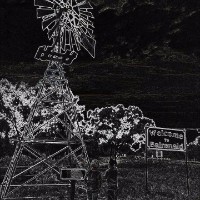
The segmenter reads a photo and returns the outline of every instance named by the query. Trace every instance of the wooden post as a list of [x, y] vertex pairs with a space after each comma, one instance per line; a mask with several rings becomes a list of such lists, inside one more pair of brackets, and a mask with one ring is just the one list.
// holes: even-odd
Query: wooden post
[[145, 174], [145, 180], [146, 190], [146, 194], [148, 194], [148, 157], [147, 153], [148, 155], [147, 142], [147, 128], [145, 128], [146, 135], [145, 142], [146, 143], [145, 146], [145, 161], [146, 165]]
[[189, 177], [188, 162], [188, 154], [187, 141], [186, 132], [187, 134], [186, 129], [184, 129], [184, 133], [185, 141], [184, 140], [185, 144], [185, 156], [186, 170], [186, 177], [187, 191], [187, 196], [189, 196], [189, 190], [190, 192], [189, 183]]
[[[74, 180], [69, 181], [71, 182], [70, 196], [70, 200], [74, 200], [75, 198], [75, 187], [76, 181]], [[73, 168], [75, 167], [74, 162], [72, 156], [72, 154], [69, 158], [70, 167]], [[71, 138], [71, 135], [70, 136]]]
[[70, 200], [74, 200], [75, 198], [75, 187], [76, 181], [75, 180], [71, 180], [71, 187], [70, 196]]
[[186, 144], [186, 150], [185, 155], [186, 169], [186, 176], [187, 190], [187, 196], [189, 196], [189, 189], [190, 191], [189, 184], [189, 177], [188, 164], [188, 154], [187, 150], [188, 152], [187, 147], [187, 142]]

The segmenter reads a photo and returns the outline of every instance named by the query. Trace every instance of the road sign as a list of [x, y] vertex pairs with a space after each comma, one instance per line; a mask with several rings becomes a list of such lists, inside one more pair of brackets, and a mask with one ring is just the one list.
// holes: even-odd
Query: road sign
[[171, 129], [155, 127], [149, 127], [147, 130], [146, 134], [147, 144], [147, 148], [153, 150], [159, 150], [174, 151], [178, 151], [185, 152], [186, 150], [186, 134], [184, 129]]

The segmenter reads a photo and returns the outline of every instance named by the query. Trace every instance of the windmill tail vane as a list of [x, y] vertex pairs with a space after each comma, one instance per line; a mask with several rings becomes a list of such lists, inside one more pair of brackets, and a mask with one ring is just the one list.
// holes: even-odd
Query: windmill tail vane
[[93, 30], [94, 26], [92, 20], [94, 17], [90, 11], [93, 9], [90, 3], [86, 0], [35, 0], [34, 4], [37, 8], [37, 18], [42, 20], [42, 30], [47, 31], [48, 39], [53, 41], [51, 46], [45, 45], [39, 47], [36, 53], [35, 58], [42, 61], [60, 61], [64, 65], [70, 65], [77, 57], [80, 50], [83, 49], [87, 51], [89, 55], [95, 58], [95, 52], [96, 40], [94, 39]]

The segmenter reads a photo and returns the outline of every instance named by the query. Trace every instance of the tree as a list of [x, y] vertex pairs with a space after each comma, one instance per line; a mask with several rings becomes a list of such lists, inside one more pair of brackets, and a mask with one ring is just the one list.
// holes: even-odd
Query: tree
[[198, 136], [195, 140], [194, 144], [200, 146], [200, 136]]
[[200, 136], [198, 136], [193, 143], [190, 143], [188, 149], [188, 154], [190, 159], [196, 160], [200, 161]]
[[10, 145], [9, 140], [8, 134], [10, 130], [10, 128], [8, 122], [4, 119], [0, 119], [0, 134], [1, 132], [0, 137], [0, 157], [2, 157], [6, 155], [6, 154], [11, 155], [12, 150], [12, 146]]
[[[141, 148], [141, 144], [145, 144], [145, 126], [155, 126], [154, 121], [148, 118], [144, 117], [142, 111], [138, 107], [134, 106], [129, 106], [127, 109], [123, 104], [118, 104], [120, 105], [101, 108], [97, 108], [93, 110], [89, 110], [87, 113], [87, 119], [85, 127], [85, 131], [86, 135], [98, 135], [99, 145], [106, 144], [110, 147], [110, 154], [116, 157], [117, 153], [119, 153], [123, 148], [128, 146], [131, 151], [136, 151]], [[136, 144], [140, 144], [139, 145], [136, 150]]]
[[[0, 120], [3, 120], [7, 122], [9, 126], [8, 136], [9, 138], [14, 137], [21, 137], [23, 132], [24, 126], [26, 122], [28, 116], [30, 112], [30, 108], [32, 105], [35, 99], [36, 93], [36, 89], [34, 88], [28, 87], [25, 83], [15, 84], [10, 83], [8, 80], [4, 79], [3, 78], [0, 82]], [[1, 137], [5, 137], [5, 133], [1, 131]]]

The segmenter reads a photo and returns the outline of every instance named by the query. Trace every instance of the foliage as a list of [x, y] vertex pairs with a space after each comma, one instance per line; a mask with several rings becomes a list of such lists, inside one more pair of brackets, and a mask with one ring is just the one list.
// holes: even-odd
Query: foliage
[[24, 126], [27, 120], [28, 116], [30, 112], [30, 108], [34, 102], [36, 93], [35, 88], [28, 87], [25, 83], [15, 84], [10, 83], [8, 80], [4, 79], [3, 78], [0, 82], [0, 89], [1, 87], [0, 94], [0, 123], [6, 121], [6, 123], [7, 127], [4, 126], [4, 130], [0, 130], [1, 134], [0, 136], [4, 138], [7, 134], [9, 138], [16, 136], [21, 138], [24, 128]]
[[1, 158], [0, 161], [0, 166], [8, 166], [11, 160], [11, 157], [7, 155], [7, 156]]
[[[77, 96], [73, 96], [74, 105], [77, 115], [77, 119], [75, 119], [75, 129], [79, 129], [87, 139], [93, 141], [93, 143], [97, 148], [99, 143], [104, 150], [107, 148], [106, 145], [111, 146], [117, 152], [130, 150], [135, 151], [141, 148], [141, 144], [144, 144], [144, 126], [153, 126], [155, 125], [154, 121], [143, 116], [142, 112], [138, 107], [134, 106], [125, 107], [120, 104], [116, 106], [112, 106], [103, 108], [96, 108], [96, 109], [87, 111], [87, 116], [85, 119], [85, 106], [78, 105], [79, 98]], [[36, 99], [36, 95], [39, 87], [28, 87], [25, 83], [15, 84], [10, 83], [7, 79], [2, 79], [0, 82], [0, 123], [4, 124], [0, 130], [2, 138], [6, 137], [9, 138], [22, 136], [24, 132], [24, 128], [27, 122], [31, 107], [33, 106]], [[62, 130], [55, 122], [52, 126], [44, 122], [53, 114], [48, 111], [47, 107], [39, 109], [33, 119], [33, 124], [45, 124], [40, 128], [47, 133], [54, 133], [56, 129], [62, 132]], [[56, 105], [54, 111], [58, 113], [62, 112], [62, 108]], [[89, 147], [91, 154], [95, 154]], [[90, 142], [87, 147], [91, 146]], [[70, 94], [73, 95], [70, 89]], [[59, 93], [54, 94], [59, 96]]]
[[[50, 170], [48, 170], [43, 174], [40, 176], [36, 178], [36, 183], [41, 183], [39, 184], [44, 183], [42, 184], [47, 183], [55, 183], [55, 181], [58, 181], [58, 177], [57, 174], [55, 174], [51, 168]], [[38, 165], [31, 169], [31, 173], [32, 175], [36, 175], [44, 170], [48, 167], [46, 164], [45, 164], [42, 163]], [[56, 160], [49, 158], [50, 159], [46, 160], [46, 163], [48, 163], [48, 165], [53, 166], [56, 162]], [[38, 163], [41, 159], [45, 159], [47, 157], [46, 154], [43, 154], [43, 158], [39, 158], [35, 160], [34, 161], [33, 159], [31, 164], [33, 164]]]
[[[141, 145], [145, 143], [145, 126], [155, 126], [154, 121], [148, 118], [144, 117], [142, 111], [138, 107], [134, 106], [125, 107], [121, 103], [120, 105], [101, 108], [97, 108], [93, 110], [89, 110], [87, 113], [87, 119], [85, 127], [85, 131], [86, 135], [92, 135], [98, 138], [100, 144], [107, 144], [115, 150], [114, 154], [118, 154], [123, 147], [128, 146], [130, 150], [135, 151], [141, 148]], [[138, 149], [134, 148], [135, 144], [139, 144]]]
[[[38, 93], [40, 84], [39, 84], [34, 87], [29, 87], [24, 83], [17, 84], [13, 84], [4, 78], [0, 82], [0, 123], [5, 125], [0, 127], [0, 133], [1, 133], [0, 137], [4, 138], [7, 134], [9, 138], [16, 137], [20, 137], [24, 136], [24, 133], [31, 107], [33, 107], [35, 102], [37, 93]], [[40, 127], [42, 131], [50, 134], [54, 134], [57, 129], [61, 132], [63, 131], [58, 122], [52, 123], [46, 123], [48, 119], [52, 117], [52, 113], [56, 115], [63, 112], [63, 107], [58, 104], [52, 105], [52, 109], [48, 109], [48, 106], [40, 106], [34, 114], [33, 117], [33, 123], [35, 127], [44, 124]], [[73, 98], [73, 106], [71, 109], [74, 113], [74, 107], [77, 113], [78, 120], [82, 120], [82, 113], [86, 107], [78, 105], [79, 98], [76, 96], [74, 96], [71, 91], [65, 91], [70, 93]], [[58, 93], [52, 94], [51, 98], [55, 98], [55, 99], [59, 98], [59, 91]], [[44, 88], [44, 92], [48, 90], [49, 88]], [[77, 124], [75, 124], [75, 128], [79, 128]], [[52, 96], [56, 94], [58, 96]]]
[[[18, 163], [18, 165], [23, 166], [28, 166], [34, 163], [34, 159], [33, 159], [26, 155], [22, 155], [19, 160]], [[12, 157], [10, 156], [4, 156], [6, 157], [2, 157], [0, 160], [0, 165], [3, 166], [8, 166], [10, 163]]]
[[198, 144], [190, 144], [188, 148], [188, 155], [189, 159], [193, 160], [197, 160], [200, 161], [200, 145]]
[[195, 145], [199, 145], [200, 147], [200, 136], [199, 136], [195, 139], [194, 143]]

